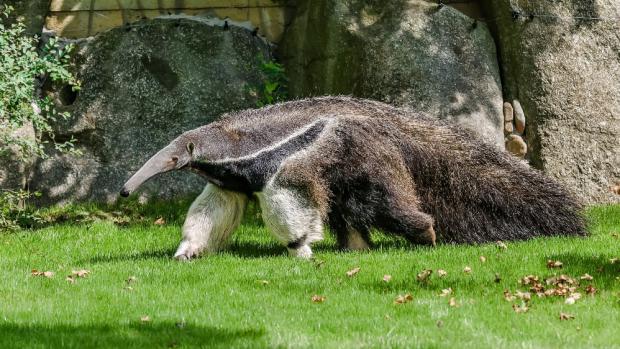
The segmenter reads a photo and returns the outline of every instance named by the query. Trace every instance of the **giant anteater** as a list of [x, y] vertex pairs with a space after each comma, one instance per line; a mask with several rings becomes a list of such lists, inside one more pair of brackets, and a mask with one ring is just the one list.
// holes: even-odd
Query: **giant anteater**
[[249, 197], [255, 194], [259, 200], [264, 220], [271, 232], [296, 256], [309, 258], [312, 254], [309, 244], [322, 238], [324, 222], [334, 231], [341, 247], [353, 249], [367, 248], [369, 244], [369, 229], [376, 228], [401, 236], [414, 243], [434, 245], [436, 240], [449, 243], [479, 243], [500, 240], [511, 240], [553, 235], [585, 235], [585, 226], [581, 205], [561, 186], [521, 161], [453, 125], [404, 109], [396, 108], [379, 102], [345, 97], [322, 97], [295, 101], [225, 115], [218, 121], [184, 133], [152, 157], [124, 185], [121, 194], [127, 196], [146, 180], [159, 173], [186, 168], [204, 175], [209, 183], [192, 205], [183, 228], [183, 239], [175, 255], [178, 259], [189, 259], [203, 252], [219, 250], [239, 223]]

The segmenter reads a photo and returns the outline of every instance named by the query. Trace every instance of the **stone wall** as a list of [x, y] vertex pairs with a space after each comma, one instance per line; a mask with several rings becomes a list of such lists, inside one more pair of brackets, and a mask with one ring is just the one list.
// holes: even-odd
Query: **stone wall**
[[110, 29], [140, 20], [157, 18], [162, 16], [179, 15], [194, 16], [227, 20], [247, 27], [252, 30], [257, 29], [259, 34], [265, 37], [272, 42], [277, 42], [281, 39], [292, 9], [287, 1], [267, 0], [95, 0], [51, 0], [50, 12], [46, 20], [46, 27], [60, 36], [68, 38], [80, 38], [89, 37]]

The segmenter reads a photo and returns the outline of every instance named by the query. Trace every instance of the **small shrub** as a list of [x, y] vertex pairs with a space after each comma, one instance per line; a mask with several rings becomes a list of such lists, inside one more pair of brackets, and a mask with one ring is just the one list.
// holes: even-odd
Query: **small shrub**
[[25, 202], [32, 196], [37, 196], [41, 194], [37, 193], [32, 193], [22, 190], [12, 191], [14, 190], [5, 190], [0, 192], [0, 231], [5, 231], [16, 230], [25, 227], [33, 227], [42, 221], [41, 215], [35, 210], [25, 205]]
[[[37, 96], [37, 79], [48, 80], [57, 85], [71, 85], [74, 90], [78, 90], [80, 85], [74, 74], [70, 70], [70, 56], [74, 49], [73, 45], [62, 46], [56, 39], [50, 39], [41, 50], [37, 50], [38, 38], [25, 36], [26, 27], [21, 19], [10, 25], [4, 24], [14, 9], [10, 5], [0, 6], [0, 157], [9, 157], [19, 162], [27, 162], [35, 157], [45, 157], [45, 139], [50, 139], [57, 150], [64, 152], [80, 153], [74, 149], [74, 139], [59, 144], [55, 140], [52, 125], [56, 120], [69, 118], [69, 113], [58, 113], [51, 98]], [[2, 215], [0, 219], [0, 230], [17, 227], [32, 221], [33, 213], [25, 207], [25, 201], [33, 195], [23, 190], [16, 191], [0, 191], [0, 207]], [[16, 136], [16, 131], [30, 124], [35, 130], [34, 140]]]
[[[25, 157], [36, 156], [45, 156], [42, 138], [44, 135], [54, 140], [54, 134], [51, 124], [60, 118], [68, 119], [69, 113], [58, 113], [50, 97], [40, 98], [36, 97], [37, 79], [49, 79], [56, 84], [70, 84], [74, 90], [78, 90], [80, 85], [75, 76], [70, 70], [70, 55], [74, 49], [73, 45], [61, 46], [57, 40], [53, 38], [48, 41], [38, 53], [37, 46], [38, 38], [25, 36], [26, 26], [19, 20], [8, 27], [0, 22], [0, 86], [0, 126], [2, 130], [0, 134], [0, 154], [10, 152], [12, 147], [17, 147], [21, 155]], [[31, 123], [38, 134], [35, 140], [20, 139], [13, 136], [13, 131]], [[59, 150], [72, 150], [73, 140], [62, 143], [54, 143]], [[14, 9], [10, 6], [4, 6], [0, 11], [0, 16], [7, 18]]]
[[259, 87], [252, 88], [252, 93], [258, 98], [257, 102], [257, 106], [260, 107], [284, 101], [288, 99], [287, 84], [288, 82], [283, 65], [272, 60], [266, 61], [261, 57], [259, 57], [260, 63], [260, 70], [263, 81]]

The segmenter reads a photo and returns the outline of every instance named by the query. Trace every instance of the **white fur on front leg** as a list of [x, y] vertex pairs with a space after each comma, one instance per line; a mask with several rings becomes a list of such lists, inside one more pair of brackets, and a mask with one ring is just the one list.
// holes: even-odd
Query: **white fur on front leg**
[[304, 245], [295, 249], [289, 248], [287, 248], [289, 253], [289, 255], [300, 258], [305, 259], [311, 259], [313, 255], [312, 251], [309, 245]]
[[282, 243], [286, 245], [291, 255], [303, 258], [309, 258], [313, 256], [310, 247], [311, 242], [323, 239], [323, 225], [319, 210], [311, 204], [310, 200], [302, 195], [297, 191], [284, 187], [276, 185], [272, 181], [267, 185], [263, 191], [257, 194], [261, 207], [262, 214], [264, 222], [274, 236]]
[[215, 252], [224, 247], [231, 234], [239, 224], [243, 215], [248, 198], [245, 194], [222, 189], [213, 184], [209, 183], [192, 204], [188, 212], [183, 228], [183, 238], [174, 256], [180, 260], [188, 260], [199, 255], [204, 252]]

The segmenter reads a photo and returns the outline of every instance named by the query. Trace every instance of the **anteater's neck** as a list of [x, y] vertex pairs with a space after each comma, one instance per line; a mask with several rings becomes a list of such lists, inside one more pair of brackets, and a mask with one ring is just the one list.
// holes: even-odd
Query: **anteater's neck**
[[267, 183], [275, 174], [283, 161], [295, 153], [308, 147], [317, 139], [327, 123], [325, 120], [318, 120], [302, 129], [293, 133], [283, 140], [245, 156], [236, 158], [228, 158], [212, 161], [198, 159], [190, 162], [189, 167], [204, 176], [211, 182], [225, 189], [251, 194], [262, 190]]

